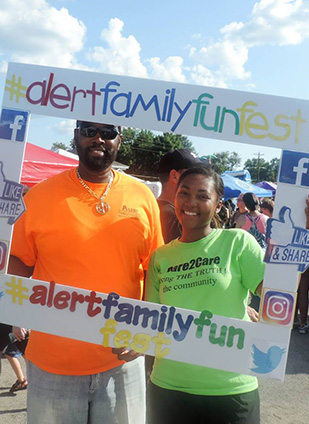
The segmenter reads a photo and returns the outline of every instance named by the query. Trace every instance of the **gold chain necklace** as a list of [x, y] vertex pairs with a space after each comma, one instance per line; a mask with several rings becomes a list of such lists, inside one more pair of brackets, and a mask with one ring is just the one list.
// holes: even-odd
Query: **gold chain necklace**
[[84, 188], [97, 199], [99, 200], [95, 207], [97, 212], [100, 214], [104, 215], [110, 210], [110, 206], [105, 202], [103, 201], [106, 197], [110, 189], [114, 176], [112, 170], [111, 172], [111, 176], [109, 177], [108, 184], [106, 188], [101, 197], [96, 194], [85, 182], [81, 177], [79, 172], [77, 168], [76, 170], [77, 176], [79, 180], [79, 181]]

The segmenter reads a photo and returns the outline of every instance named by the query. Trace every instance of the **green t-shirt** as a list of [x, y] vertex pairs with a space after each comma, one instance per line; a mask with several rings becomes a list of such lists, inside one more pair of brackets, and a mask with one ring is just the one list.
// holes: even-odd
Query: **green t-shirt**
[[[148, 268], [147, 279], [146, 299], [152, 302], [199, 311], [207, 310], [216, 315], [249, 320], [246, 310], [249, 290], [254, 293], [264, 276], [265, 265], [263, 261], [264, 252], [254, 238], [244, 230], [232, 229], [225, 230], [215, 229], [206, 237], [193, 243], [185, 243], [175, 240], [157, 249], [153, 254]], [[228, 395], [248, 392], [257, 389], [257, 379], [253, 377], [170, 360], [156, 358], [151, 378], [153, 383], [163, 388], [182, 391], [193, 394], [212, 395]]]

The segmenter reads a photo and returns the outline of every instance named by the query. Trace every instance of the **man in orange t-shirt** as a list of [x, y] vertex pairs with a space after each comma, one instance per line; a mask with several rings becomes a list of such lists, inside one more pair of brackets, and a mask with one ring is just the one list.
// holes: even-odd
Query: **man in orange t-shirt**
[[[27, 209], [15, 226], [9, 268], [9, 273], [105, 293], [116, 292], [122, 296], [139, 299], [143, 296], [144, 273], [153, 250], [163, 243], [161, 232], [158, 207], [155, 198], [145, 185], [125, 175], [112, 170], [112, 163], [116, 158], [121, 142], [120, 128], [109, 125], [78, 121], [73, 139], [79, 156], [79, 165], [77, 169], [66, 171], [32, 188], [24, 198]], [[136, 359], [127, 363], [120, 359], [130, 356], [130, 352], [118, 352], [118, 358], [110, 348], [38, 332], [32, 330], [26, 354], [29, 360], [28, 377], [28, 424], [69, 424], [126, 423], [143, 424], [145, 415], [145, 388], [143, 358], [136, 355]]]

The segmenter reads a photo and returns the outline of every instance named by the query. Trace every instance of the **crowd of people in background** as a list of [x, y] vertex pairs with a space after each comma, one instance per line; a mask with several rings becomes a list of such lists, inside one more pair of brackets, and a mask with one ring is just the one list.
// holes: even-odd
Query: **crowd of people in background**
[[[253, 193], [248, 193], [246, 194], [250, 196], [245, 196], [245, 199], [247, 199], [247, 207], [243, 198], [245, 193], [240, 193], [237, 199], [229, 199], [224, 201], [219, 214], [219, 225], [224, 228], [242, 228], [245, 224], [245, 218], [250, 219], [248, 215], [252, 215], [257, 216], [263, 213], [263, 222], [266, 223], [268, 217], [273, 217], [274, 198], [262, 198], [258, 199]], [[254, 209], [252, 207], [252, 203], [254, 203]], [[252, 214], [253, 209], [256, 212]]]

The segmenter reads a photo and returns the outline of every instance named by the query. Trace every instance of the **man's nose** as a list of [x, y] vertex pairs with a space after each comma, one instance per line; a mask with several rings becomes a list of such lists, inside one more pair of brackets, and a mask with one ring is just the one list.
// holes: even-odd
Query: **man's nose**
[[105, 145], [105, 141], [102, 137], [99, 131], [98, 131], [94, 138], [94, 141], [99, 144], [104, 143]]

